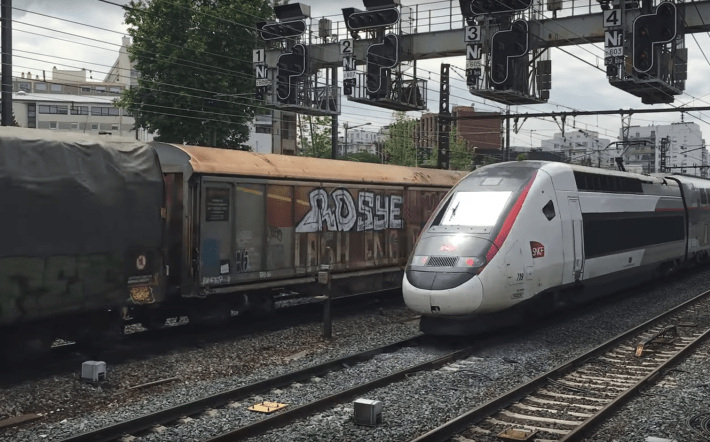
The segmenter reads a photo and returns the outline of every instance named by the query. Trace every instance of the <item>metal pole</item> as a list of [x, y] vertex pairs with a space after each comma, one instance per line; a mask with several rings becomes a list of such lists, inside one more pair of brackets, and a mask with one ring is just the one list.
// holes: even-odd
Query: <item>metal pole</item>
[[12, 0], [2, 0], [0, 4], [0, 9], [2, 28], [0, 36], [2, 52], [1, 60], [2, 62], [2, 72], [0, 77], [0, 81], [2, 82], [0, 98], [2, 101], [2, 105], [1, 109], [2, 113], [2, 126], [10, 126], [13, 124], [12, 103], [12, 6]]
[[[338, 115], [337, 113], [332, 116], [332, 119], [331, 132], [332, 130], [331, 139], [332, 146], [331, 151], [331, 158], [336, 159], [337, 155], [338, 133]], [[335, 100], [339, 100], [340, 94], [337, 93], [337, 68], [333, 67], [332, 70], [332, 85], [335, 90], [331, 97]]]
[[505, 157], [505, 161], [510, 161], [510, 111], [509, 106], [506, 112], [506, 138]]
[[331, 294], [331, 289], [332, 285], [329, 276], [326, 291], [326, 297], [324, 305], [323, 330], [323, 334], [324, 338], [331, 339], [332, 337], [332, 326], [331, 305], [331, 301], [332, 297]]
[[348, 138], [347, 137], [348, 129], [348, 125], [346, 121], [344, 124], [344, 148], [343, 157], [346, 157], [347, 155]]

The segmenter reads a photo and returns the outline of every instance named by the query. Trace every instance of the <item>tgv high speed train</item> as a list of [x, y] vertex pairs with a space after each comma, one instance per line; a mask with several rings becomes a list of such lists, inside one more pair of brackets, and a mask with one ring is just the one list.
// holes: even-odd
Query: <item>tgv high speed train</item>
[[523, 161], [490, 165], [472, 172], [451, 189], [424, 227], [408, 263], [403, 282], [404, 299], [410, 308], [422, 314], [421, 330], [434, 334], [460, 334], [490, 329], [533, 312], [545, 312], [561, 305], [579, 302], [638, 284], [656, 276], [671, 272], [684, 263], [704, 261], [710, 249], [710, 180], [674, 174], [644, 175], [556, 163]]

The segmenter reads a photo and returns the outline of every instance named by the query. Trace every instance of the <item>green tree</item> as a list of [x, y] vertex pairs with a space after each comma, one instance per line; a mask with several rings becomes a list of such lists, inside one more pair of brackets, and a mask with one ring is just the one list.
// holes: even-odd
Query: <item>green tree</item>
[[[449, 135], [449, 147], [450, 169], [455, 170], [471, 170], [472, 158], [472, 154], [471, 150], [468, 146], [466, 140], [458, 134], [456, 126], [452, 126]], [[426, 166], [436, 167], [438, 160], [438, 150], [434, 149], [431, 156], [425, 163]]]
[[331, 158], [332, 154], [332, 117], [326, 117], [310, 116], [307, 115], [302, 117], [299, 125], [300, 132], [301, 148], [299, 155], [303, 156], [323, 158]]
[[449, 139], [450, 159], [450, 169], [457, 170], [471, 170], [472, 158], [471, 149], [468, 147], [465, 139], [459, 135], [456, 127], [452, 126]]
[[343, 159], [350, 161], [360, 162], [377, 163], [382, 163], [382, 159], [380, 156], [366, 152], [360, 152], [356, 153], [350, 154]]
[[116, 105], [133, 111], [138, 126], [152, 133], [158, 132], [156, 139], [162, 141], [242, 149], [249, 136], [248, 122], [252, 120], [257, 107], [252, 100], [255, 87], [251, 60], [254, 47], [254, 22], [273, 16], [273, 7], [268, 0], [212, 0], [206, 1], [184, 0], [132, 0], [125, 8], [125, 20], [133, 41], [128, 50], [130, 57], [139, 73], [138, 86], [125, 91]]
[[521, 153], [522, 154], [518, 154], [518, 156], [516, 158], [517, 161], [525, 161], [527, 158], [525, 154]]
[[414, 119], [407, 118], [405, 112], [395, 112], [395, 122], [389, 125], [388, 136], [384, 143], [384, 152], [389, 156], [388, 163], [397, 165], [410, 166], [421, 165], [418, 159], [413, 135], [417, 123]]

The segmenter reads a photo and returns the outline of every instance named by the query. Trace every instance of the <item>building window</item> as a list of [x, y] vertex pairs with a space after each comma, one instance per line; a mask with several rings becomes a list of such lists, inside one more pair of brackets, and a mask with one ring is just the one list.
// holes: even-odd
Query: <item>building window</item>
[[36, 104], [28, 104], [28, 127], [31, 128], [36, 128]]
[[66, 115], [68, 112], [68, 106], [60, 105], [39, 105], [39, 114], [61, 114]]
[[111, 130], [115, 131], [119, 130], [119, 125], [117, 124], [112, 124]]
[[127, 109], [123, 109], [123, 114], [124, 116], [133, 117], [133, 112]]
[[30, 92], [31, 88], [31, 83], [27, 82], [19, 82], [18, 85], [18, 89], [21, 91]]
[[130, 74], [131, 74], [132, 79], [133, 78], [138, 78], [139, 74], [138, 76], [138, 71], [132, 69]]
[[99, 128], [99, 124], [97, 123], [91, 123], [91, 130], [98, 130]]
[[47, 90], [47, 86], [46, 83], [35, 83], [35, 90], [38, 91], [45, 91]]
[[269, 126], [265, 126], [257, 125], [255, 129], [255, 133], [269, 134], [271, 133], [271, 129]]
[[69, 124], [71, 125], [70, 126], [72, 130], [78, 130], [79, 124], [78, 122], [73, 122]]
[[91, 115], [98, 116], [118, 116], [119, 114], [119, 109], [114, 107], [97, 107], [93, 106], [91, 109]]
[[96, 86], [95, 89], [96, 92], [99, 93], [105, 93], [106, 91], [106, 87], [102, 86]]
[[91, 87], [81, 87], [81, 92], [83, 92], [90, 93], [91, 91]]
[[50, 87], [51, 91], [56, 92], [61, 92], [62, 90], [62, 85], [58, 84], [51, 84]]
[[121, 92], [121, 88], [119, 87], [110, 87], [110, 92], [112, 93], [119, 94]]
[[49, 124], [49, 129], [56, 130], [57, 128], [57, 122], [55, 121], [50, 121]]
[[89, 113], [89, 107], [87, 106], [75, 106], [70, 109], [71, 116], [72, 115], [88, 115]]

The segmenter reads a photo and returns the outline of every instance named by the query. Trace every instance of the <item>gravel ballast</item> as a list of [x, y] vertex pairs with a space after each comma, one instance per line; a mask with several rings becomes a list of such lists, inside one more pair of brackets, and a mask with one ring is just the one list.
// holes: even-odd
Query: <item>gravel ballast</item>
[[[638, 324], [659, 314], [707, 289], [710, 270], [692, 272], [680, 280], [660, 283], [640, 289], [644, 294], [613, 295], [606, 305], [595, 304], [582, 312], [578, 312], [562, 323], [551, 325], [504, 344], [491, 347], [469, 358], [438, 370], [415, 373], [407, 379], [362, 396], [384, 403], [384, 424], [375, 428], [357, 426], [352, 423], [353, 410], [350, 402], [253, 439], [261, 441], [390, 441], [409, 440], [472, 408], [477, 406]], [[105, 391], [94, 389], [93, 413], [80, 417], [71, 417], [63, 422], [51, 419], [2, 433], [0, 441], [17, 441], [54, 440], [245, 384], [337, 357], [404, 339], [417, 333], [417, 323], [396, 323], [413, 315], [401, 308], [394, 313], [336, 321], [332, 343], [320, 339], [320, 325], [300, 327], [208, 347], [191, 355], [179, 354], [146, 362], [162, 368], [168, 360], [176, 366], [162, 377], [179, 376], [182, 369], [187, 379], [178, 384], [161, 387], [112, 407], [106, 405], [116, 397]], [[141, 439], [153, 441], [203, 440], [262, 417], [246, 411], [247, 407], [262, 400], [283, 402], [295, 406], [386, 374], [390, 370], [438, 356], [437, 348], [408, 348], [301, 384], [263, 394], [185, 422], [142, 435]], [[21, 403], [33, 391], [39, 393], [49, 387], [50, 397], [54, 397], [53, 381], [45, 380], [49, 385], [21, 386], [2, 392], [0, 407], [15, 407], [12, 412], [0, 409], [6, 415], [32, 411]], [[622, 434], [614, 435], [611, 429], [597, 440], [643, 440]], [[697, 380], [708, 384], [710, 373], [706, 367]], [[697, 402], [696, 414], [707, 409], [707, 402]], [[82, 392], [80, 402], [87, 408], [87, 394]], [[113, 374], [129, 368], [112, 367]], [[286, 358], [301, 352], [307, 353], [295, 359]], [[63, 405], [73, 405], [74, 399], [68, 398]], [[706, 393], [701, 387], [696, 395]], [[653, 412], [641, 406], [640, 411]]]

